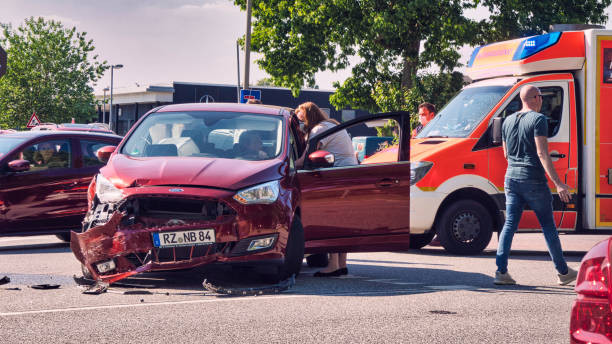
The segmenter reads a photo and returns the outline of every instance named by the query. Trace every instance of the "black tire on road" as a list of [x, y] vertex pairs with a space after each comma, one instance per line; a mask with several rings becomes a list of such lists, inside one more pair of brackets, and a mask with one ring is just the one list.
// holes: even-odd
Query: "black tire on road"
[[460, 200], [450, 205], [442, 212], [437, 225], [437, 231], [441, 244], [447, 251], [455, 254], [466, 255], [477, 254], [483, 251], [490, 241], [492, 236], [493, 222], [490, 214], [486, 208], [480, 203], [472, 200]]
[[326, 267], [328, 264], [328, 254], [326, 253], [321, 253], [317, 254], [313, 254], [306, 257], [306, 261], [308, 266], [311, 267]]
[[420, 249], [427, 245], [431, 242], [435, 235], [435, 230], [430, 230], [429, 232], [421, 234], [414, 235], [410, 235], [409, 247], [412, 249]]
[[65, 242], [69, 243], [71, 238], [71, 232], [66, 232], [68, 233], [64, 233], [56, 234], [56, 237], [61, 240]]
[[284, 263], [278, 267], [278, 279], [283, 280], [288, 278], [292, 275], [298, 276], [299, 274], [304, 257], [304, 233], [300, 218], [296, 215], [294, 219], [290, 230], [286, 248]]

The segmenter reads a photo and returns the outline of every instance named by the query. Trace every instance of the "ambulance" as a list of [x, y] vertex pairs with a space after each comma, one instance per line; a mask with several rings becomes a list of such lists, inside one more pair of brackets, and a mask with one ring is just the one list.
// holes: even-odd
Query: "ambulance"
[[[561, 202], [553, 183], [549, 181], [554, 200], [553, 205], [555, 222], [560, 232], [582, 233], [593, 232], [601, 233], [612, 229], [612, 31], [600, 28], [581, 30], [572, 27], [565, 31], [555, 31], [541, 35], [501, 42], [478, 47], [471, 56], [466, 74], [474, 81], [459, 92], [418, 135], [411, 143], [411, 246], [417, 249], [428, 244], [436, 233], [442, 245], [447, 251], [457, 254], [475, 254], [481, 252], [489, 243], [494, 232], [499, 232], [503, 226], [505, 209], [504, 178], [507, 165], [501, 146], [501, 124], [504, 118], [522, 108], [519, 93], [522, 86], [531, 85], [538, 87], [543, 95], [542, 113], [548, 117], [549, 152], [558, 175], [570, 187], [573, 198], [569, 204]], [[538, 232], [541, 228], [533, 211], [525, 209], [519, 225], [520, 232]]]

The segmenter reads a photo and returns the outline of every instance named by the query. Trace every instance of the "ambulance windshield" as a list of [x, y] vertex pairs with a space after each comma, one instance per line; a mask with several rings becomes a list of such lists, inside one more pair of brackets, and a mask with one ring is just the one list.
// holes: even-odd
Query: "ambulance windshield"
[[468, 136], [508, 91], [511, 86], [481, 86], [465, 88], [450, 101], [425, 127], [417, 136], [417, 138], [438, 137], [446, 137], [463, 138]]

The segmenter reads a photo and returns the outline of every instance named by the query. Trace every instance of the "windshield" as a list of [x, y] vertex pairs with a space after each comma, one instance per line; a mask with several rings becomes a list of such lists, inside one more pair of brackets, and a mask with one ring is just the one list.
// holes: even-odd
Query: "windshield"
[[6, 154], [12, 150], [27, 139], [23, 138], [7, 137], [4, 137], [0, 136], [0, 157], [4, 156]]
[[497, 103], [498, 103], [510, 88], [510, 86], [483, 86], [475, 87], [465, 88], [448, 103], [425, 127], [417, 136], [417, 138], [436, 137], [448, 137], [463, 138], [468, 136]]
[[214, 112], [165, 112], [151, 114], [142, 122], [130, 136], [122, 149], [122, 153], [134, 157], [172, 156], [193, 157], [205, 157], [250, 160], [265, 160], [274, 158], [281, 153], [283, 138], [282, 121], [280, 117], [231, 112]]

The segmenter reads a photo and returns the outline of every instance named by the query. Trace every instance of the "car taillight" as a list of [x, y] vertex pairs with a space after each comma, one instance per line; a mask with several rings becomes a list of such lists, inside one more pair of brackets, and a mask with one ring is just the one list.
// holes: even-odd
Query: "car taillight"
[[590, 302], [582, 300], [577, 300], [572, 310], [570, 325], [570, 331], [571, 343], [612, 343], [612, 318], [608, 302]]
[[575, 291], [579, 294], [587, 296], [607, 298], [608, 296], [608, 287], [610, 267], [609, 261], [604, 257], [596, 257], [591, 259], [587, 260], [582, 263], [576, 284]]

